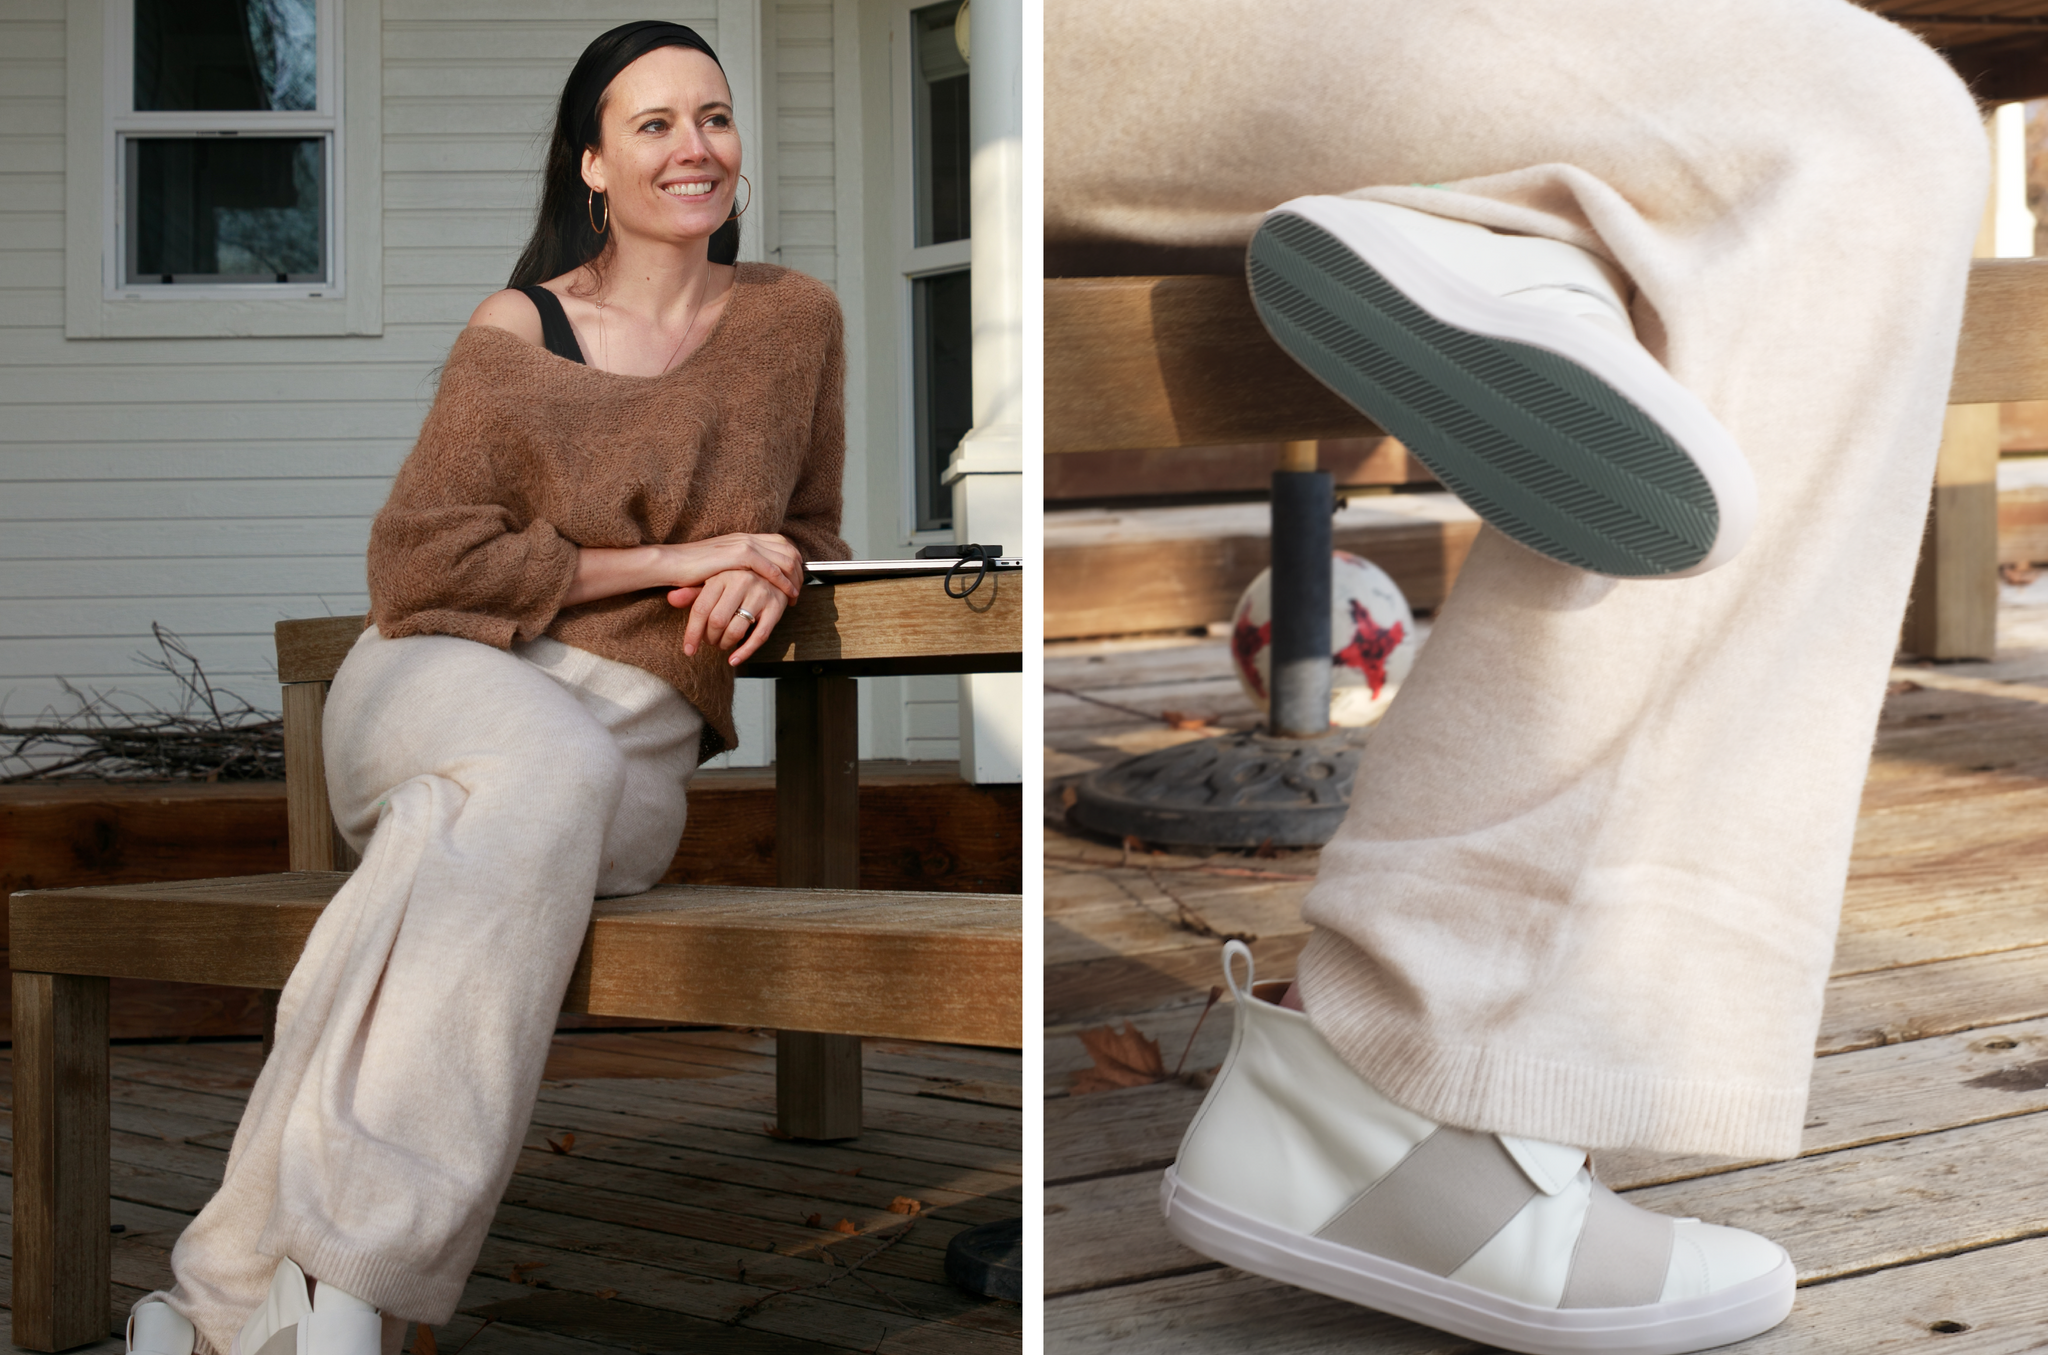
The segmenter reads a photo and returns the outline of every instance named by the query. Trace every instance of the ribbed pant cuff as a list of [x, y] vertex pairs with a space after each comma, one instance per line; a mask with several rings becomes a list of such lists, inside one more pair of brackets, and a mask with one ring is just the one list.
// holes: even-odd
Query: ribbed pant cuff
[[421, 1275], [417, 1261], [398, 1261], [358, 1250], [305, 1220], [274, 1219], [257, 1248], [265, 1254], [289, 1256], [308, 1275], [370, 1303], [391, 1317], [438, 1326], [452, 1318], [475, 1257], [473, 1252], [448, 1268], [451, 1273]]
[[1340, 1057], [1374, 1088], [1401, 1106], [1442, 1124], [1586, 1148], [1637, 1148], [1653, 1152], [1781, 1159], [1799, 1154], [1810, 1080], [1803, 1075], [1794, 1086], [1708, 1080], [1533, 1056], [1500, 1042], [1479, 1046], [1436, 1041], [1416, 1030], [1412, 1020], [1379, 998], [1370, 961], [1339, 935], [1318, 928], [1300, 959], [1310, 1019]]

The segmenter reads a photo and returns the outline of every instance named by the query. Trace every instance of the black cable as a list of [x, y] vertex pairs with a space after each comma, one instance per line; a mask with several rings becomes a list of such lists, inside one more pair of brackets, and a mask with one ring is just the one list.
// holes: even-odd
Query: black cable
[[[957, 546], [959, 554], [944, 576], [942, 584], [947, 597], [963, 599], [974, 593], [988, 573], [991, 561], [988, 549], [978, 544], [970, 544]], [[971, 561], [977, 562], [979, 567], [971, 582], [960, 592], [954, 592], [953, 582], [962, 567]]]

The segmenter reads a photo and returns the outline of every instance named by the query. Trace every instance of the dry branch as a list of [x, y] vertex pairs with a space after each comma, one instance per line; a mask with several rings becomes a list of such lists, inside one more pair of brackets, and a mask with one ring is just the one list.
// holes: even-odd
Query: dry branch
[[183, 695], [179, 710], [169, 712], [121, 694], [79, 689], [66, 680], [62, 685], [79, 707], [68, 715], [47, 710], [40, 719], [23, 725], [0, 720], [0, 783], [70, 780], [278, 781], [284, 776], [282, 719], [214, 688], [198, 660], [177, 636], [152, 622], [158, 656], [137, 655], [139, 662], [175, 679]]

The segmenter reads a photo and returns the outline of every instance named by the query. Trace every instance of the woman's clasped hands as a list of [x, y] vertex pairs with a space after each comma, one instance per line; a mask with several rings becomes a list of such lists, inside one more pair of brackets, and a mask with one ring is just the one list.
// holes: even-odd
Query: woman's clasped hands
[[702, 540], [622, 549], [582, 548], [576, 575], [564, 606], [663, 586], [671, 606], [690, 609], [683, 642], [685, 655], [692, 655], [707, 641], [731, 653], [729, 661], [734, 667], [748, 660], [766, 640], [785, 611], [799, 599], [804, 579], [803, 560], [797, 546], [779, 534], [733, 533]]

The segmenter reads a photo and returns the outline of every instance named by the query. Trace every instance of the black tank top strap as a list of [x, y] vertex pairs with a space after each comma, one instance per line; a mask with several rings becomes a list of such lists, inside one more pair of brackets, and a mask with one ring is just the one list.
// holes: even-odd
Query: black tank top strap
[[551, 290], [539, 285], [530, 285], [518, 289], [533, 302], [541, 318], [544, 345], [549, 352], [578, 363], [586, 361], [561, 301]]

